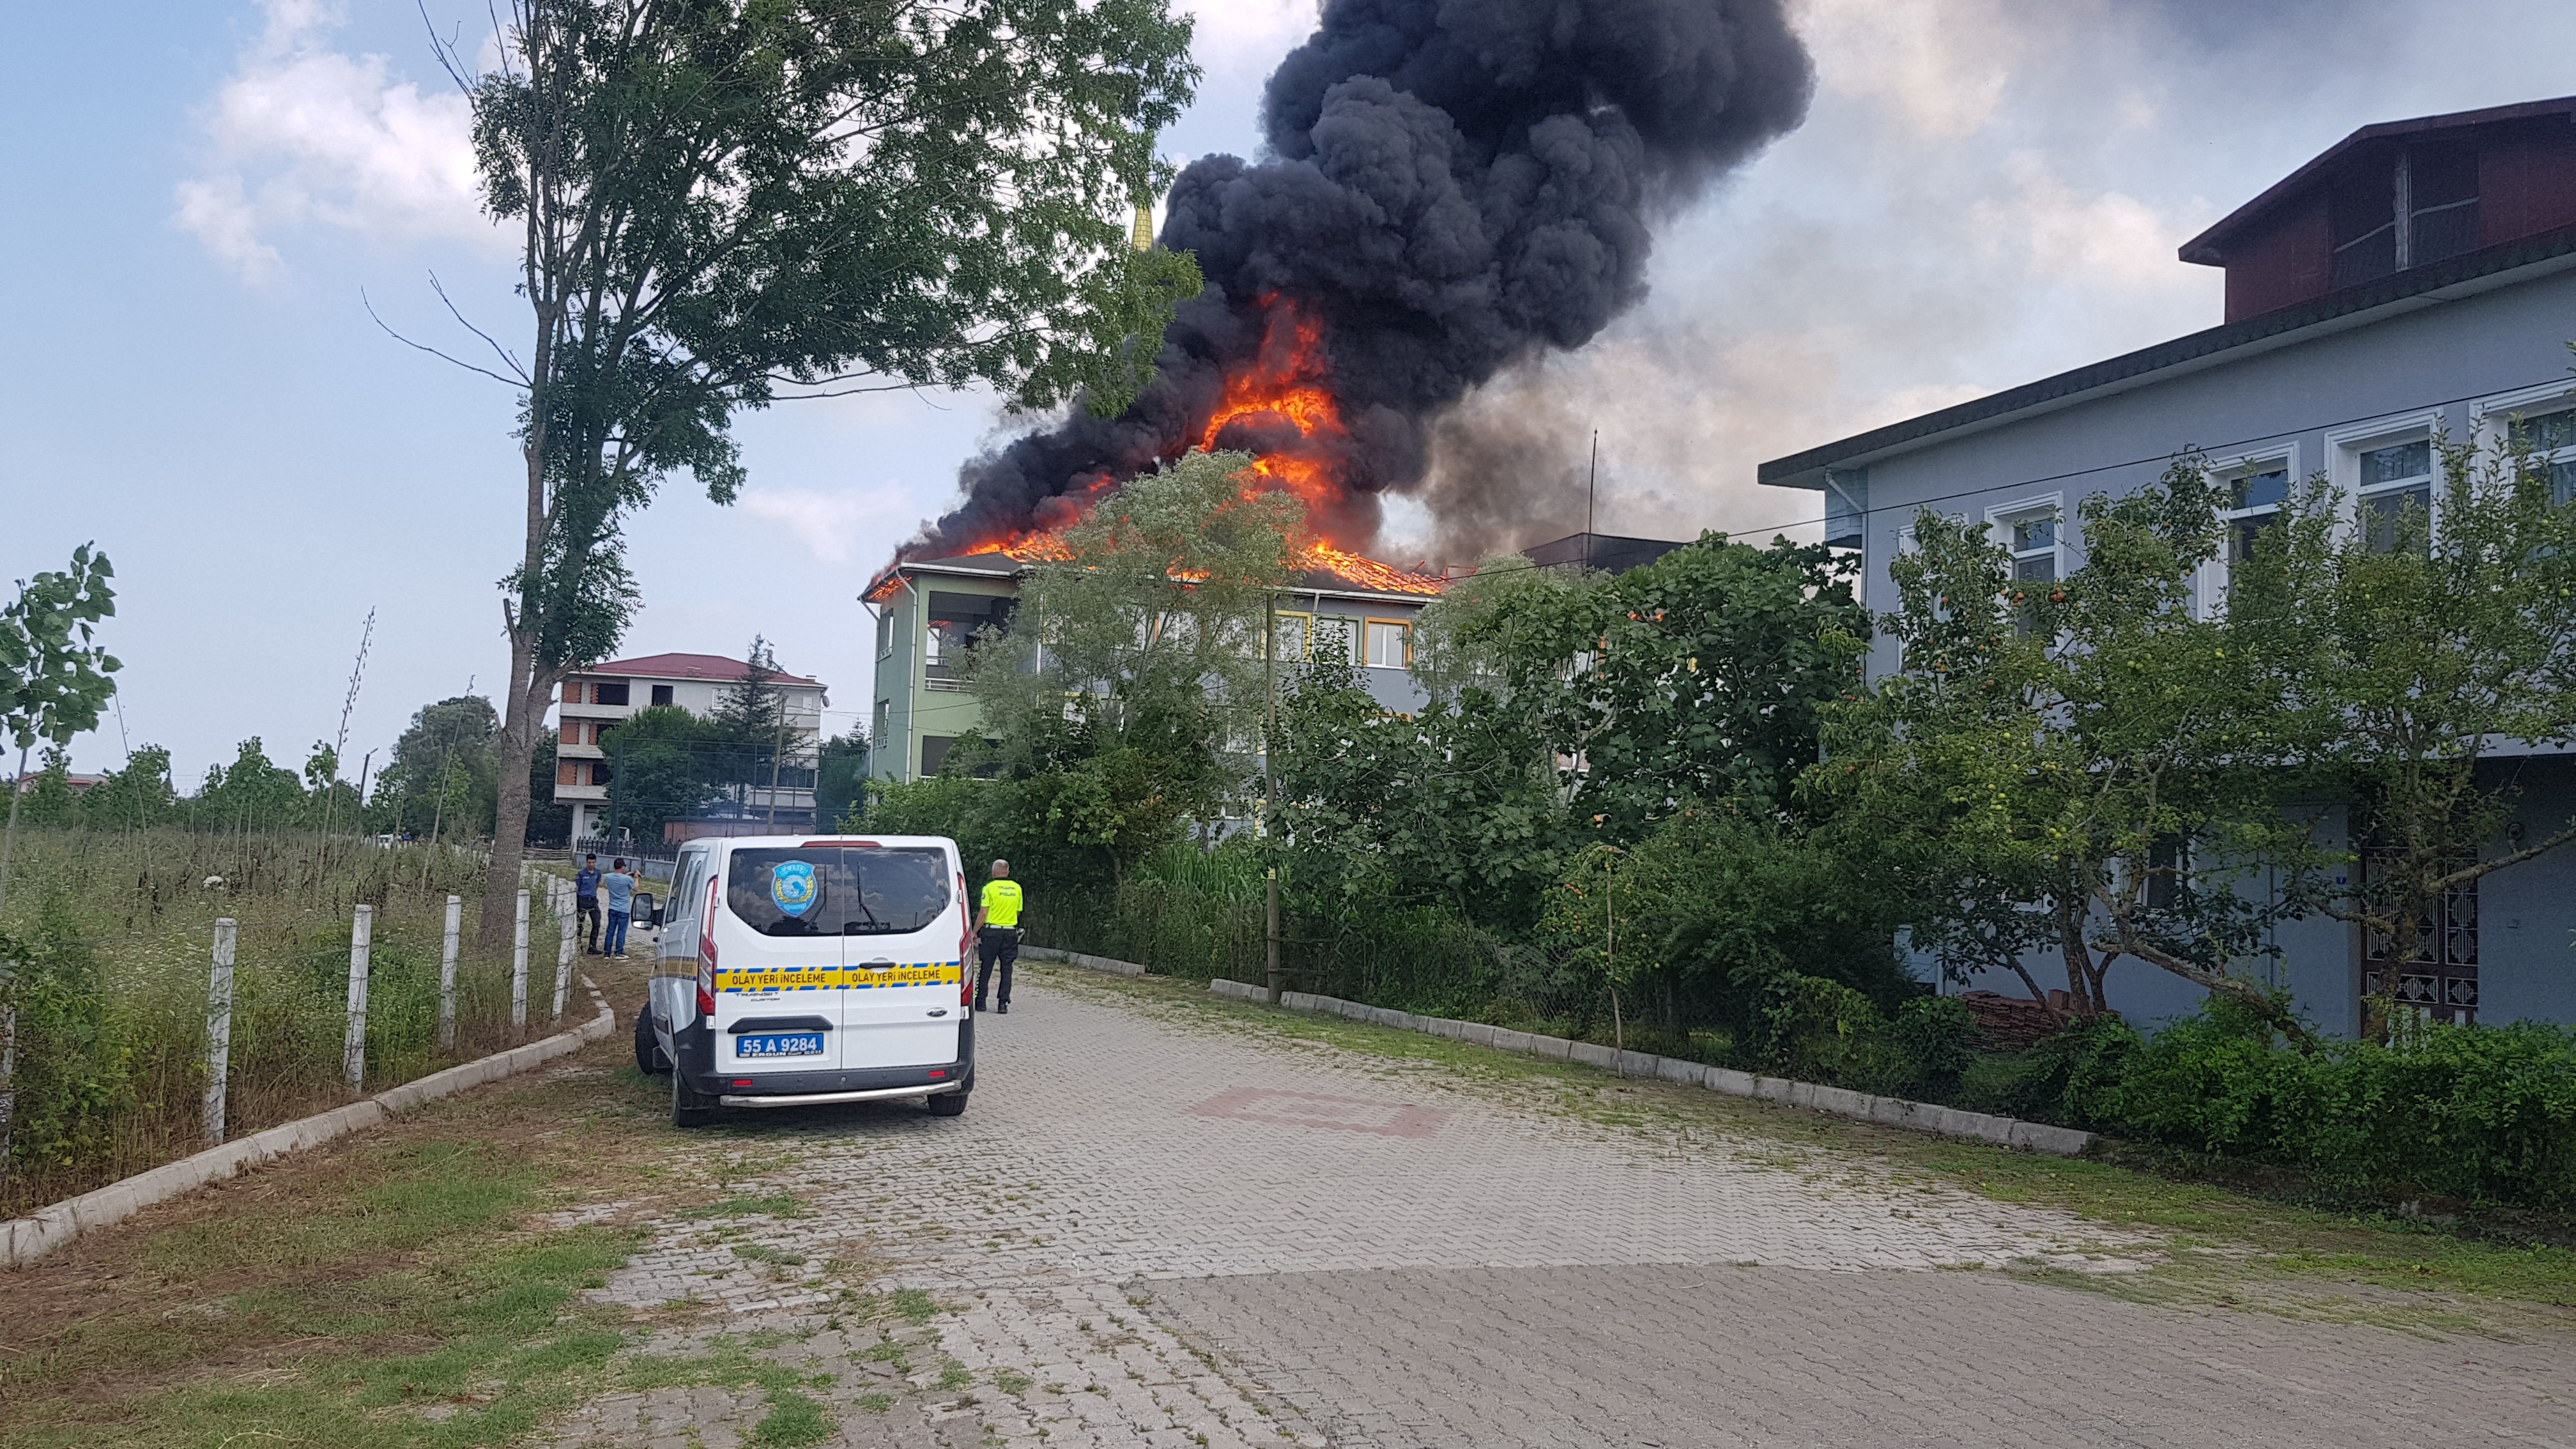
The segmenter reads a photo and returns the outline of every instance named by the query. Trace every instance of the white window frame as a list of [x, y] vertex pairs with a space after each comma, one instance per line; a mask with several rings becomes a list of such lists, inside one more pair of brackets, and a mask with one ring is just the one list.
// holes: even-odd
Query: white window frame
[[[2224, 531], [2217, 556], [2203, 565], [2195, 582], [2199, 616], [2204, 618], [2215, 617], [2221, 610], [2231, 585], [2235, 525], [2244, 520], [2280, 513], [2280, 504], [2241, 508], [2221, 506], [2218, 514]], [[2212, 482], [2223, 488], [2250, 477], [2277, 470], [2285, 473], [2285, 494], [2296, 489], [2302, 478], [2299, 445], [2293, 441], [2223, 457], [2205, 459], [2205, 472]]]
[[1302, 664], [1309, 658], [1315, 637], [1315, 615], [1308, 611], [1275, 610], [1273, 614], [1273, 645], [1280, 663]]
[[[1388, 669], [1409, 669], [1412, 661], [1411, 619], [1372, 616], [1362, 621], [1358, 637], [1362, 667]], [[1377, 664], [1370, 658], [1371, 632], [1381, 626], [1394, 628], [1399, 631], [1403, 652], [1403, 662], [1390, 665]]]
[[[2052, 493], [1987, 508], [1984, 517], [1990, 538], [1999, 538], [2013, 558], [2012, 583], [2021, 583], [2019, 564], [2026, 558], [2036, 558], [2045, 553], [2051, 564], [2051, 583], [2062, 583], [2066, 576], [2068, 519], [2062, 493]], [[2052, 523], [2051, 542], [2044, 548], [2022, 549], [2015, 547], [2012, 531], [2015, 526], [2044, 518]]]
[[[2512, 419], [2576, 409], [2576, 379], [2568, 379], [2516, 390], [2471, 402], [2469, 412], [2472, 440], [2482, 449], [2493, 449], [2500, 453], [2509, 444]], [[2576, 463], [2576, 445], [2535, 452], [2532, 459], [2543, 466]]]
[[1365, 656], [1365, 631], [1362, 619], [1353, 616], [1318, 612], [1314, 617], [1314, 631], [1311, 635], [1310, 653], [1318, 657], [1329, 653], [1353, 667], [1361, 667]]
[[[2446, 434], [2449, 420], [2443, 408], [2434, 408], [2393, 415], [2328, 431], [2324, 436], [2327, 477], [2336, 493], [2345, 539], [2361, 535], [2367, 528], [2367, 498], [2359, 477], [2362, 454], [2384, 447], [2419, 441], [2434, 443]], [[2440, 530], [2441, 461], [2438, 448], [2428, 448], [2429, 485], [2427, 489], [2429, 523], [2437, 538]], [[2381, 485], [2368, 490], [2368, 497], [2418, 486], [2411, 482]]]

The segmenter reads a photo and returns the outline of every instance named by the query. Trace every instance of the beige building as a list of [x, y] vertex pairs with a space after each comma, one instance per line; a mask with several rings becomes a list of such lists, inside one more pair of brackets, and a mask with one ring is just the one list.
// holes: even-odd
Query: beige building
[[[646, 707], [677, 706], [703, 718], [714, 713], [722, 696], [751, 675], [745, 661], [705, 654], [665, 653], [589, 666], [564, 678], [559, 699], [555, 800], [571, 806], [573, 839], [595, 836], [607, 809], [614, 750], [610, 737], [615, 725]], [[817, 679], [781, 674], [772, 681], [785, 698], [788, 721], [809, 749], [822, 738], [822, 713], [828, 702], [825, 686]], [[752, 789], [738, 804], [803, 829], [811, 827], [815, 800], [808, 769], [799, 785]]]

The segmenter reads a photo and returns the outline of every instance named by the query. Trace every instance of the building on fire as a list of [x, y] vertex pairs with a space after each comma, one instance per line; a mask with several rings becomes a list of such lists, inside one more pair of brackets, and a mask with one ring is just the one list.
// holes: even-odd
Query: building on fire
[[[898, 562], [873, 581], [861, 598], [875, 616], [875, 692], [869, 728], [871, 776], [905, 782], [937, 773], [951, 745], [978, 722], [979, 711], [965, 679], [964, 654], [977, 631], [1006, 624], [1017, 602], [1020, 579], [1031, 565], [1006, 553], [995, 552]], [[1410, 673], [1413, 619], [1445, 586], [1441, 577], [1411, 573], [1351, 555], [1313, 559], [1279, 606], [1284, 658], [1301, 662], [1312, 651], [1330, 651], [1351, 661], [1363, 686], [1390, 710], [1413, 710], [1424, 698]]]
[[[2075, 510], [2084, 495], [2147, 485], [2182, 451], [2197, 447], [2235, 488], [2234, 538], [2250, 537], [2292, 481], [2323, 472], [2361, 513], [2434, 498], [2432, 439], [2494, 439], [2518, 417], [2527, 437], [2565, 449], [2549, 458], [2560, 499], [2576, 494], [2576, 386], [2568, 349], [2576, 334], [2576, 97], [2364, 126], [2185, 244], [2180, 259], [2226, 271], [2222, 325], [1761, 464], [1760, 482], [1820, 491], [1831, 543], [1862, 550], [1867, 604], [1884, 613], [1897, 604], [1888, 568], [1923, 508], [1987, 522], [2012, 544], [2021, 578], [2058, 578], [2084, 559]], [[2278, 958], [2260, 965], [2312, 1020], [2348, 1035], [2360, 1030], [2365, 989], [2383, 989], [2443, 1020], [2576, 1020], [2576, 974], [2568, 957], [2576, 920], [2576, 846], [2493, 872], [2448, 904], [2419, 960], [2373, 961], [2358, 929], [2317, 916], [2278, 927]], [[2508, 745], [2497, 756], [2525, 785], [2516, 830], [2548, 833], [2576, 814], [2576, 757]], [[2197, 1006], [2199, 990], [2159, 970], [2114, 971], [2112, 1004], [2134, 1019], [2164, 1019]], [[2224, 599], [2226, 559], [2211, 564], [2199, 597]], [[1968, 985], [2020, 996], [2018, 982], [1975, 980]], [[1872, 672], [1893, 668], [1892, 644], [1881, 644]]]
[[[875, 616], [875, 687], [869, 734], [871, 776], [898, 782], [937, 774], [949, 747], [980, 718], [961, 664], [976, 632], [1008, 622], [1028, 563], [1000, 551], [898, 562], [874, 579], [860, 598]], [[1320, 550], [1279, 604], [1286, 661], [1301, 662], [1322, 650], [1350, 660], [1363, 687], [1389, 711], [1410, 712], [1427, 699], [1410, 672], [1414, 619], [1447, 585], [1444, 576], [1413, 573], [1352, 555]], [[1580, 567], [1623, 573], [1680, 546], [1674, 541], [1595, 534], [1577, 534], [1529, 548], [1522, 555], [1540, 567]]]

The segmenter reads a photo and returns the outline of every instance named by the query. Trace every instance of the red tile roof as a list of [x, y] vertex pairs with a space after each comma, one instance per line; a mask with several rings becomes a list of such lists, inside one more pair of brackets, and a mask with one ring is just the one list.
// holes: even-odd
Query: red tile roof
[[[572, 672], [581, 674], [676, 680], [694, 679], [730, 683], [745, 680], [751, 672], [747, 662], [721, 656], [687, 653], [664, 653], [586, 666]], [[774, 682], [785, 685], [820, 686], [819, 679], [783, 674], [773, 676]]]

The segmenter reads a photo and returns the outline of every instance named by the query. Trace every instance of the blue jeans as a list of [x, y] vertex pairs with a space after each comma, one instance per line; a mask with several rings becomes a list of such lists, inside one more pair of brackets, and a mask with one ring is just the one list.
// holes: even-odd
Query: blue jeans
[[624, 954], [626, 937], [631, 918], [631, 912], [610, 910], [606, 916], [606, 929], [601, 948], [604, 954], [611, 956]]

